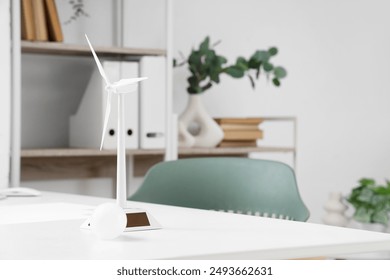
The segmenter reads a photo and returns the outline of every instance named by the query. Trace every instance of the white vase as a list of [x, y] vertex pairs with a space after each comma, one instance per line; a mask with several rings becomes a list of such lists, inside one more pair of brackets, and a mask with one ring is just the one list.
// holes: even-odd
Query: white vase
[[328, 225], [330, 225], [344, 227], [348, 224], [349, 220], [345, 214], [346, 209], [347, 211], [347, 207], [342, 201], [342, 196], [340, 192], [333, 192], [329, 194], [329, 198], [324, 206], [325, 211], [326, 209], [326, 213], [323, 218], [323, 222]]
[[[209, 147], [209, 148], [217, 146], [222, 140], [224, 135], [223, 131], [219, 125], [213, 120], [207, 112], [201, 100], [202, 96], [198, 94], [190, 94], [187, 106], [183, 113], [180, 115], [178, 124], [179, 136], [179, 146], [182, 147]], [[196, 127], [196, 131], [195, 133], [191, 127]]]

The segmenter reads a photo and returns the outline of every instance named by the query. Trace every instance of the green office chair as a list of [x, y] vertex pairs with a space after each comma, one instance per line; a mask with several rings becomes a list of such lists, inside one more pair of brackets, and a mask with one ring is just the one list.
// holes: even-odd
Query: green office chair
[[273, 161], [243, 158], [192, 158], [158, 163], [149, 170], [140, 188], [128, 200], [203, 209], [222, 211], [301, 221], [306, 221], [310, 215], [299, 194], [293, 169], [282, 163]]

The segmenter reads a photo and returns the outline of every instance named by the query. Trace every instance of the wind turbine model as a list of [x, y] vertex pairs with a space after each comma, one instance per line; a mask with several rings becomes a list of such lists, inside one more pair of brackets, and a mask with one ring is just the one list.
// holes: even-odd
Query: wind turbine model
[[118, 131], [117, 142], [117, 197], [116, 197], [118, 205], [125, 209], [126, 205], [126, 165], [125, 144], [124, 121], [124, 95], [136, 91], [138, 87], [138, 82], [148, 79], [146, 77], [129, 79], [122, 79], [114, 83], [111, 83], [106, 75], [102, 65], [97, 56], [86, 34], [85, 36], [92, 53], [100, 73], [106, 85], [107, 96], [107, 100], [101, 141], [100, 150], [102, 150], [108, 122], [111, 110], [111, 102], [113, 94], [117, 95], [118, 101], [118, 116], [117, 131]]
[[[122, 79], [116, 82], [111, 83], [108, 78], [101, 63], [96, 54], [86, 34], [85, 36], [99, 71], [105, 83], [105, 89], [107, 92], [107, 100], [100, 149], [102, 150], [103, 145], [108, 122], [111, 110], [111, 100], [113, 95], [116, 95], [118, 99], [117, 145], [117, 160], [116, 195], [117, 204], [124, 210], [127, 217], [127, 225], [125, 231], [151, 229], [160, 228], [159, 224], [146, 211], [138, 209], [126, 209], [126, 203], [127, 199], [126, 190], [126, 151], [125, 147], [124, 110], [124, 100], [125, 94], [133, 93], [137, 90], [139, 82], [148, 79], [146, 77], [127, 79]], [[87, 228], [91, 226], [88, 220], [80, 227]], [[134, 223], [132, 217], [137, 219], [137, 224]]]

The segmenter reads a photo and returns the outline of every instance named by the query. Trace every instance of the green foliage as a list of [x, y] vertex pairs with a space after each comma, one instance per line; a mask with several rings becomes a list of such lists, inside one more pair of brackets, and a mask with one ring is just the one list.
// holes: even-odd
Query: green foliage
[[187, 91], [191, 94], [198, 94], [203, 92], [220, 82], [220, 75], [224, 73], [234, 78], [241, 78], [245, 76], [249, 78], [252, 87], [255, 88], [255, 80], [257, 80], [263, 71], [269, 80], [270, 78], [275, 86], [280, 86], [280, 80], [286, 77], [287, 73], [283, 67], [279, 66], [274, 66], [270, 61], [278, 52], [277, 48], [273, 47], [266, 51], [262, 50], [258, 50], [248, 59], [241, 56], [237, 58], [235, 63], [231, 65], [227, 65], [227, 60], [225, 57], [218, 55], [211, 45], [209, 37], [206, 37], [197, 50], [193, 49], [187, 59], [180, 63], [174, 60], [174, 66], [180, 66], [187, 64], [192, 75], [187, 80], [189, 85]]
[[371, 179], [364, 178], [359, 181], [359, 186], [355, 187], [352, 192], [346, 200], [355, 207], [354, 219], [360, 222], [367, 223], [379, 223], [387, 225], [389, 220], [390, 204], [390, 182], [386, 180], [386, 185], [382, 186], [376, 184], [375, 180]]

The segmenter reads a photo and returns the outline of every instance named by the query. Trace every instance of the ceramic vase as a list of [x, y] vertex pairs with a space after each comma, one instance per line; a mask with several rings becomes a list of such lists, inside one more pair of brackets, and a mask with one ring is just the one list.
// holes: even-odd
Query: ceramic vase
[[[179, 147], [206, 147], [208, 148], [215, 147], [222, 141], [224, 134], [221, 128], [210, 116], [207, 112], [203, 104], [201, 94], [190, 94], [187, 106], [183, 113], [180, 115], [178, 124], [179, 140]], [[191, 128], [191, 126], [197, 128], [195, 133]]]
[[325, 216], [323, 218], [323, 222], [328, 225], [330, 225], [344, 227], [348, 224], [349, 220], [345, 215], [345, 211], [347, 210], [347, 206], [342, 202], [342, 196], [340, 192], [333, 192], [329, 194], [329, 197], [324, 207], [325, 210], [327, 211]]

